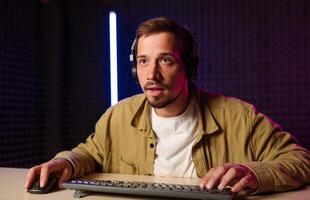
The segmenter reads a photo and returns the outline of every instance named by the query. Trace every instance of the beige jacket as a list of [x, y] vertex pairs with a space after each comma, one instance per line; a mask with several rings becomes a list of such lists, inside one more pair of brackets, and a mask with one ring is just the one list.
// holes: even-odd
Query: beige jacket
[[[201, 90], [193, 89], [198, 113], [198, 130], [196, 139], [192, 149], [192, 158], [198, 176], [203, 177], [209, 169], [227, 162], [244, 164], [253, 170], [258, 180], [258, 188], [255, 193], [271, 191], [284, 191], [293, 189], [310, 183], [310, 155], [307, 150], [297, 145], [295, 139], [288, 133], [282, 131], [280, 127], [265, 116], [255, 110], [254, 106], [237, 99], [218, 95], [211, 95]], [[70, 160], [74, 169], [72, 177], [77, 177], [94, 171], [99, 168], [102, 172], [133, 174], [153, 175], [153, 166], [155, 157], [156, 137], [152, 129], [150, 118], [150, 106], [146, 99], [145, 95], [141, 94], [123, 100], [116, 105], [108, 109], [96, 124], [95, 133], [91, 134], [86, 141], [70, 151], [59, 152], [55, 158], [61, 157]]]

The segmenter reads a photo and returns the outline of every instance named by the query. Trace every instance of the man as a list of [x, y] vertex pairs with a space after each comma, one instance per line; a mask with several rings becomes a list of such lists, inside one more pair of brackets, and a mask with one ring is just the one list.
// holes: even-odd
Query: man
[[40, 176], [40, 185], [44, 186], [50, 173], [56, 174], [60, 177], [59, 184], [69, 179], [99, 170], [104, 172], [164, 176], [187, 177], [202, 177], [201, 187], [221, 189], [228, 185], [232, 186], [232, 191], [238, 192], [244, 189], [248, 189], [255, 193], [275, 191], [284, 191], [294, 189], [310, 182], [310, 156], [307, 150], [297, 145], [295, 139], [263, 115], [255, 110], [254, 106], [236, 99], [225, 97], [221, 95], [212, 95], [196, 88], [191, 81], [194, 77], [198, 61], [195, 42], [191, 34], [184, 28], [171, 19], [160, 17], [143, 22], [138, 29], [132, 51], [133, 71], [143, 89], [143, 93], [124, 100], [107, 110], [96, 125], [95, 133], [89, 136], [86, 141], [70, 151], [60, 152], [53, 160], [30, 169], [26, 179], [25, 188], [29, 188], [36, 176]]

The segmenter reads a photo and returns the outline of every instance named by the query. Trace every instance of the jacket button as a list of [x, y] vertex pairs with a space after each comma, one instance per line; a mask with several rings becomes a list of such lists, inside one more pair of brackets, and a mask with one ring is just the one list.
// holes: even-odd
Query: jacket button
[[154, 144], [152, 142], [150, 145], [150, 148], [154, 148]]

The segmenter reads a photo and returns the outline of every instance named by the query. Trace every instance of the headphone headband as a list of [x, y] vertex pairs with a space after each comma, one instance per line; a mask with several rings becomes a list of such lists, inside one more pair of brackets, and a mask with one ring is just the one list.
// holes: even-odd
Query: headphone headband
[[135, 38], [131, 46], [131, 52], [129, 56], [130, 61], [131, 63], [135, 62], [135, 52], [136, 38]]

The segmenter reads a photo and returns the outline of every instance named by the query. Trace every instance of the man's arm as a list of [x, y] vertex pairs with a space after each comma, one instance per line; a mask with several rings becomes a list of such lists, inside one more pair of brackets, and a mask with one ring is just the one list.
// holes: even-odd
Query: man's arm
[[253, 162], [241, 163], [229, 163], [210, 169], [201, 182], [201, 187], [211, 188], [217, 186], [220, 190], [227, 185], [233, 186], [231, 191], [238, 192], [242, 190], [242, 189], [249, 188], [258, 193], [276, 191], [288, 191], [310, 183], [310, 155], [308, 151], [298, 145], [294, 137], [288, 133], [282, 131], [280, 127], [262, 114], [257, 112], [253, 106], [249, 119], [251, 119], [250, 134], [251, 145], [250, 147], [254, 158]]
[[310, 183], [310, 156], [309, 151], [298, 145], [296, 139], [291, 134], [282, 131], [281, 127], [274, 123], [268, 118], [259, 112], [258, 113], [254, 107], [251, 114], [252, 123], [251, 148], [256, 162], [245, 163], [255, 174], [258, 180], [258, 188], [255, 193], [274, 191], [278, 192], [291, 190]]
[[40, 176], [40, 185], [43, 186], [45, 185], [48, 179], [49, 174], [53, 173], [59, 177], [59, 187], [62, 188], [61, 184], [69, 179], [69, 178], [78, 177], [91, 172], [95, 171], [96, 165], [101, 164], [104, 156], [105, 144], [108, 148], [108, 141], [110, 141], [105, 139], [107, 131], [108, 123], [107, 111], [106, 114], [102, 116], [96, 125], [96, 133], [90, 135], [87, 139], [85, 143], [82, 143], [70, 151], [64, 151], [59, 153], [51, 160], [45, 163], [32, 167], [29, 171], [26, 178], [25, 183], [25, 190], [29, 189], [30, 185], [35, 181], [36, 177]]
[[95, 129], [95, 133], [92, 134], [87, 138], [85, 143], [81, 143], [70, 151], [64, 151], [57, 154], [54, 158], [63, 158], [67, 160], [71, 163], [73, 170], [71, 178], [83, 176], [85, 174], [90, 173], [95, 171], [97, 167], [102, 165], [106, 156], [110, 151], [106, 149], [110, 149], [111, 143], [111, 139], [109, 135], [110, 123], [110, 108], [104, 115], [100, 118], [96, 125]]

